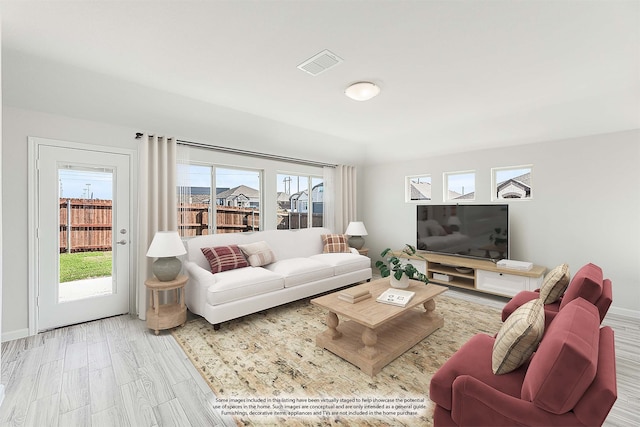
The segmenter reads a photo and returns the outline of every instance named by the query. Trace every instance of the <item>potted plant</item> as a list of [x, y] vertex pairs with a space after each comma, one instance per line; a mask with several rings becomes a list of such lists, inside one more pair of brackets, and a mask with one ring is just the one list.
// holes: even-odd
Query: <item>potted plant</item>
[[[379, 269], [382, 277], [387, 277], [391, 275], [391, 286], [402, 288], [405, 288], [409, 286], [409, 279], [417, 280], [427, 284], [429, 281], [428, 277], [424, 274], [420, 272], [408, 261], [401, 261], [397, 256], [393, 255], [388, 259], [388, 264], [383, 261], [377, 261], [374, 266]], [[407, 255], [421, 258], [426, 260], [425, 258], [418, 254], [414, 246], [406, 244], [402, 252]], [[381, 252], [381, 256], [385, 257], [391, 252], [391, 248], [387, 248]]]

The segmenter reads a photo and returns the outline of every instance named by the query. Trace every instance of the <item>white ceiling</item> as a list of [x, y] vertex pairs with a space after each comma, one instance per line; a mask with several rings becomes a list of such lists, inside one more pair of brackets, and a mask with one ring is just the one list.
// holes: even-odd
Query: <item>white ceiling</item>
[[[397, 155], [398, 143], [427, 155], [640, 128], [640, 1], [372, 1], [175, 1], [44, 1], [0, 1], [3, 49], [84, 69], [145, 86], [330, 135], [365, 145], [369, 159]], [[344, 59], [343, 63], [315, 77], [296, 69], [299, 63], [327, 48]], [[368, 102], [355, 102], [343, 96], [344, 87], [359, 80], [372, 80], [382, 88], [381, 95]]]

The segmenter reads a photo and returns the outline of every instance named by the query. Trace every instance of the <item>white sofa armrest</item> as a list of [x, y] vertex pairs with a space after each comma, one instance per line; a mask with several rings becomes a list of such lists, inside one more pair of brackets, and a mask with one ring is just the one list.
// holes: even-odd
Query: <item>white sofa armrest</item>
[[349, 248], [351, 253], [358, 255], [359, 255], [359, 251], [356, 249], [352, 247]]
[[200, 266], [194, 262], [189, 261], [185, 261], [184, 266], [189, 274], [189, 279], [186, 286], [185, 301], [188, 308], [194, 313], [199, 315], [203, 315], [207, 301], [207, 291], [209, 287], [216, 283], [215, 275]]

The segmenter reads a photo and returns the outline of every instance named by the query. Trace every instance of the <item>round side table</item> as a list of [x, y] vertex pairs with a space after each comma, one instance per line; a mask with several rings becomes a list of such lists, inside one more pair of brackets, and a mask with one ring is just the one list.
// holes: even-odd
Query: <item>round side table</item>
[[[154, 277], [145, 281], [145, 285], [149, 291], [151, 305], [148, 309], [146, 315], [147, 328], [154, 330], [157, 336], [160, 330], [164, 330], [183, 325], [186, 321], [186, 308], [184, 300], [184, 287], [189, 277], [180, 274], [176, 279], [169, 281], [161, 281]], [[174, 291], [173, 301], [168, 296], [168, 303], [160, 304], [159, 291]]]

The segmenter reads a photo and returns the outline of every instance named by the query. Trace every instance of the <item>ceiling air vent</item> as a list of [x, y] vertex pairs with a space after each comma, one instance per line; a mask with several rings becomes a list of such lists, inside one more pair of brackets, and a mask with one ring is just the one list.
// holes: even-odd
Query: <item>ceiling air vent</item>
[[328, 50], [325, 50], [321, 52], [310, 58], [297, 66], [300, 70], [304, 71], [314, 76], [316, 76], [329, 69], [343, 62], [343, 59]]

